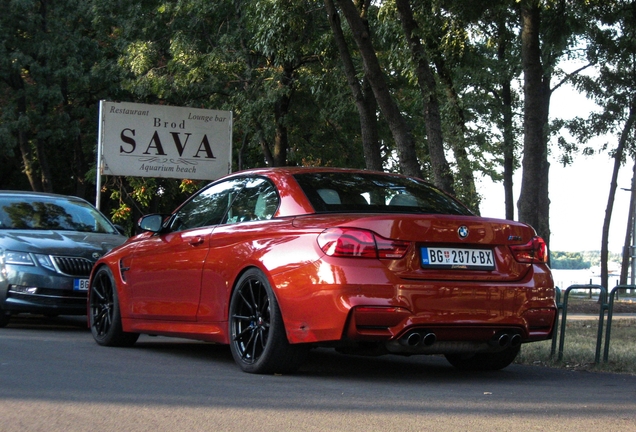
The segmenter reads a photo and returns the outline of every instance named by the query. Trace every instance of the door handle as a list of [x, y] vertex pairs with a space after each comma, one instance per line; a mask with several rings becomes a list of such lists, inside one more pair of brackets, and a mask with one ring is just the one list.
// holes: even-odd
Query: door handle
[[196, 246], [202, 244], [204, 241], [203, 237], [199, 236], [196, 236], [189, 241], [189, 244], [192, 246]]

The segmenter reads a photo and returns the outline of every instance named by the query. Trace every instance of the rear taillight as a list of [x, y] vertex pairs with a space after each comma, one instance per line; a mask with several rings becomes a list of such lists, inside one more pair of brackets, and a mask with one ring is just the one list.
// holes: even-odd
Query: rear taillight
[[406, 254], [410, 242], [398, 241], [384, 238], [370, 231], [356, 228], [332, 228], [324, 231], [319, 235], [317, 240], [320, 247], [324, 253], [330, 256], [339, 257], [380, 258], [387, 259], [400, 259]]
[[524, 263], [539, 263], [537, 262], [545, 263], [548, 259], [548, 250], [545, 242], [541, 237], [535, 236], [528, 243], [521, 245], [511, 245], [509, 246], [515, 259], [519, 262]]
[[378, 258], [389, 259], [399, 259], [403, 257], [406, 253], [408, 249], [410, 244], [409, 242], [386, 239], [376, 235], [375, 237], [378, 254]]

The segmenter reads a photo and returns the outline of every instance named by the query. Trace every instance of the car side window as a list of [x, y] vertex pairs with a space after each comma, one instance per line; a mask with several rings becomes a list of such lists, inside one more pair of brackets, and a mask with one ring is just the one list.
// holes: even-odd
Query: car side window
[[250, 179], [232, 203], [226, 218], [225, 223], [233, 223], [250, 221], [255, 220], [264, 220], [272, 218], [278, 208], [279, 200], [276, 188], [268, 180], [261, 178]]
[[216, 225], [222, 221], [230, 204], [234, 198], [245, 185], [247, 179], [241, 178], [230, 180], [215, 184], [203, 190], [188, 201], [173, 215], [170, 226], [170, 231], [181, 231], [194, 228]]

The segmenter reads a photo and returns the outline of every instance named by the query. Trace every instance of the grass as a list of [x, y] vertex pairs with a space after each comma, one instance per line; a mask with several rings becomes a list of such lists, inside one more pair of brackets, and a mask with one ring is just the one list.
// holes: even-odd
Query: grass
[[605, 326], [603, 330], [603, 336], [599, 363], [595, 365], [595, 359], [598, 329], [598, 321], [592, 318], [583, 320], [567, 320], [564, 340], [562, 361], [557, 361], [559, 345], [558, 338], [554, 356], [550, 357], [552, 340], [525, 344], [515, 362], [521, 364], [535, 365], [573, 370], [584, 370], [601, 372], [622, 373], [636, 375], [636, 319], [629, 318], [613, 319], [612, 323], [608, 356], [608, 362], [603, 361], [605, 338]]

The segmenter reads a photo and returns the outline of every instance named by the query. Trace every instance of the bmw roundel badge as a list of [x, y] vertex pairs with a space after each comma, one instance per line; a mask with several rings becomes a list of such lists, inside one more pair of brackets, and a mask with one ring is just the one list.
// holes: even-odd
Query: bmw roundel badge
[[460, 226], [457, 231], [458, 234], [461, 239], [465, 239], [469, 234], [469, 230], [468, 227], [464, 226]]

